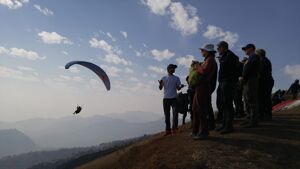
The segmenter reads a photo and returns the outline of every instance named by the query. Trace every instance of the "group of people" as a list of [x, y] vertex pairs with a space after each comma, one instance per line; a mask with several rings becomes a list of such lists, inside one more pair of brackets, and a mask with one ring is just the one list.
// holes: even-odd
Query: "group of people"
[[[227, 42], [222, 41], [217, 44], [217, 50], [215, 50], [213, 44], [207, 44], [200, 48], [201, 55], [205, 58], [203, 62], [193, 61], [188, 75], [186, 79], [188, 84], [188, 93], [191, 107], [192, 133], [192, 138], [196, 140], [208, 138], [209, 130], [215, 130], [223, 134], [234, 132], [233, 119], [235, 115], [241, 117], [247, 115], [246, 120], [239, 125], [247, 128], [254, 127], [258, 125], [259, 120], [272, 120], [272, 108], [271, 95], [274, 82], [272, 75], [272, 66], [270, 61], [266, 56], [266, 51], [263, 49], [256, 49], [255, 44], [248, 44], [241, 48], [247, 56], [241, 62], [237, 55], [230, 50]], [[178, 117], [176, 109], [176, 103], [177, 91], [183, 87], [179, 78], [174, 73], [177, 66], [173, 64], [167, 66], [168, 75], [159, 80], [159, 90], [164, 89], [164, 94], [163, 105], [165, 117], [166, 129], [165, 135], [169, 135], [178, 131]], [[211, 96], [216, 87], [218, 79], [217, 98], [218, 118], [222, 120], [221, 125], [216, 128], [214, 114], [212, 104]], [[173, 118], [172, 129], [170, 123], [170, 108], [172, 108]], [[219, 67], [218, 69], [217, 59], [219, 62]], [[215, 56], [218, 52], [218, 57]]]

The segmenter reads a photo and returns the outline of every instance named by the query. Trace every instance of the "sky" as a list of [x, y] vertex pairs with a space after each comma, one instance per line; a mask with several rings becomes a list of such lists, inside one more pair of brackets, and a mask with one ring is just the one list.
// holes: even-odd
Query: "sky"
[[[216, 44], [223, 39], [230, 44], [230, 49], [242, 59], [245, 55], [240, 48], [248, 43], [254, 43], [256, 47], [265, 49], [273, 67], [273, 76], [275, 80], [274, 90], [288, 88], [295, 79], [300, 77], [300, 60], [298, 55], [300, 47], [300, 10], [299, 12], [300, 1], [296, 0], [283, 1], [285, 0], [268, 1], [254, 0], [250, 1], [244, 0], [186, 0], [182, 1], [168, 0], [55, 0], [48, 1], [39, 0], [0, 0], [0, 121], [15, 121], [36, 118], [58, 118], [71, 115], [78, 104], [83, 107], [83, 111], [79, 115], [84, 117], [98, 115], [136, 111], [143, 113], [151, 112], [163, 115], [162, 102], [163, 92], [158, 89], [158, 80], [166, 74], [166, 66], [171, 63], [178, 65], [176, 72], [183, 84], [188, 73], [188, 68], [192, 60], [203, 60], [198, 48], [208, 43]], [[74, 60], [79, 60], [93, 62], [105, 70], [110, 78], [111, 84], [111, 90], [107, 91], [99, 78], [89, 70], [79, 66], [74, 66], [68, 70], [64, 69], [64, 64]]]

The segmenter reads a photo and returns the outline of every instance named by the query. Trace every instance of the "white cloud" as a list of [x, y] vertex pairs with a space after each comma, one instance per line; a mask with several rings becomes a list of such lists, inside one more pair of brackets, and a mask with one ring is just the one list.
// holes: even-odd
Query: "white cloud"
[[173, 53], [167, 49], [166, 49], [162, 51], [160, 51], [155, 49], [151, 51], [151, 53], [154, 57], [154, 59], [158, 61], [167, 60], [171, 58], [176, 54], [174, 53]]
[[183, 36], [185, 36], [197, 33], [198, 29], [198, 25], [200, 25], [201, 24], [200, 19], [197, 15], [197, 10], [194, 6], [189, 5], [185, 7], [179, 2], [171, 2], [171, 0], [143, 0], [142, 3], [150, 8], [151, 12], [152, 12], [157, 15], [170, 15], [171, 19], [170, 26], [176, 30], [180, 31]]
[[120, 31], [120, 32], [124, 37], [126, 40], [128, 36], [127, 32], [123, 31]]
[[239, 35], [237, 33], [233, 33], [229, 31], [225, 31], [221, 28], [213, 25], [208, 25], [207, 28], [206, 32], [203, 33], [203, 36], [211, 40], [213, 39], [217, 39], [221, 41], [223, 40], [227, 42], [232, 47], [238, 40], [239, 39]]
[[53, 11], [52, 11], [47, 8], [43, 8], [45, 9], [41, 8], [42, 7], [36, 4], [34, 6], [38, 11], [47, 16], [51, 16], [49, 15], [53, 16], [54, 15]]
[[176, 3], [172, 3], [170, 7], [170, 12], [172, 13], [171, 20], [172, 20], [171, 25], [173, 28], [179, 31], [180, 31], [183, 36], [189, 35], [197, 33], [198, 29], [198, 24], [200, 24], [200, 20], [198, 16], [196, 15], [197, 13], [197, 9], [189, 5], [188, 7], [184, 8], [182, 4], [179, 2], [174, 2]]
[[109, 63], [113, 63], [119, 65], [117, 64], [122, 64], [126, 66], [131, 65], [133, 64], [131, 62], [124, 59], [113, 53], [111, 53], [106, 55], [105, 56], [104, 61], [105, 61]]
[[0, 0], [0, 5], [3, 5], [9, 8], [10, 9], [17, 9], [22, 7], [23, 5], [24, 4], [29, 2], [29, 0]]
[[58, 81], [72, 81], [79, 82], [83, 82], [84, 80], [82, 77], [78, 76], [72, 76], [74, 77], [64, 75], [60, 75], [58, 79], [55, 80]]
[[125, 59], [119, 56], [120, 55], [122, 54], [122, 51], [116, 47], [115, 48], [113, 47], [105, 41], [103, 40], [97, 40], [96, 38], [92, 38], [89, 42], [91, 46], [91, 47], [98, 48], [103, 50], [107, 53], [103, 59], [105, 61], [109, 63], [120, 64], [122, 64], [126, 66], [131, 65], [132, 65], [132, 62], [128, 61]]
[[177, 63], [180, 65], [182, 65], [188, 68], [189, 68], [193, 60], [195, 60], [195, 57], [191, 55], [187, 55], [186, 57], [180, 57], [176, 58]]
[[0, 55], [3, 54], [7, 54], [8, 52], [8, 50], [4, 47], [0, 46]]
[[283, 69], [283, 73], [293, 79], [300, 79], [300, 65], [298, 64], [294, 65], [286, 65]]
[[120, 55], [123, 53], [122, 50], [117, 47], [114, 47], [113, 51], [117, 54]]
[[28, 51], [24, 49], [18, 48], [12, 47], [14, 48], [7, 49], [4, 47], [0, 46], [0, 55], [2, 54], [6, 54], [12, 56], [16, 56], [25, 58], [30, 60], [34, 60], [41, 59], [41, 60], [46, 59], [46, 57], [42, 57], [36, 52], [32, 51]]
[[142, 2], [143, 4], [148, 6], [150, 8], [151, 12], [152, 12], [157, 15], [164, 15], [166, 12], [166, 8], [170, 5], [171, 1], [172, 0], [143, 0]]
[[110, 76], [113, 77], [118, 77], [120, 72], [122, 71], [122, 70], [118, 68], [113, 66], [101, 65], [101, 68], [103, 68], [103, 70], [107, 73], [110, 78]]
[[92, 47], [101, 49], [107, 52], [108, 53], [112, 53], [113, 49], [113, 47], [107, 43], [107, 42], [103, 40], [99, 40], [99, 42], [96, 38], [92, 38], [89, 42], [91, 46]]
[[126, 73], [133, 74], [135, 72], [131, 69], [126, 67], [125, 70]]
[[47, 57], [40, 57], [39, 54], [33, 51], [28, 51], [24, 49], [18, 48], [10, 48], [9, 54], [13, 56], [16, 56], [25, 58], [31, 60], [35, 60], [40, 59], [42, 60], [46, 58]]
[[34, 69], [29, 67], [19, 66], [18, 65], [18, 69], [22, 71], [22, 70], [25, 71], [34, 71]]
[[0, 77], [4, 78], [15, 79], [29, 81], [39, 81], [39, 80], [36, 73], [26, 74], [24, 72], [17, 70], [12, 69], [7, 67], [0, 66]]
[[148, 69], [149, 70], [159, 74], [165, 74], [166, 72], [167, 71], [159, 67], [153, 66], [149, 66]]
[[81, 71], [76, 67], [70, 67], [68, 70], [73, 73], [79, 73]]
[[67, 38], [58, 34], [59, 33], [53, 32], [49, 32], [43, 31], [39, 33], [38, 34], [38, 35], [42, 40], [44, 43], [49, 44], [70, 44], [70, 45], [74, 43]]
[[117, 40], [110, 34], [112, 33], [107, 32], [107, 36], [114, 42]]

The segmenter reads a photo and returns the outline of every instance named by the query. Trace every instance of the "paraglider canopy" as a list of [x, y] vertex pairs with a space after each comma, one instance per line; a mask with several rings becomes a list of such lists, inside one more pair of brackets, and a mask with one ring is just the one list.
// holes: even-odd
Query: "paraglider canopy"
[[96, 65], [92, 63], [84, 61], [72, 61], [70, 62], [65, 65], [65, 69], [70, 69], [68, 68], [75, 64], [78, 64], [85, 67], [89, 69], [98, 75], [98, 76], [103, 82], [107, 90], [109, 91], [111, 87], [110, 85], [110, 81], [107, 75], [103, 69]]

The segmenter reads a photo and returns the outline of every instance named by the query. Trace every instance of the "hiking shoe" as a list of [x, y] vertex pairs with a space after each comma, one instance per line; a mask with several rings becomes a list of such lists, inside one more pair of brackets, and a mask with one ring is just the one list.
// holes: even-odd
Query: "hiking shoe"
[[233, 128], [228, 129], [224, 128], [224, 129], [220, 131], [220, 134], [225, 134], [232, 133], [234, 131]]
[[208, 130], [214, 130], [216, 128], [215, 125], [210, 125], [209, 127], [208, 125]]
[[198, 134], [192, 137], [194, 140], [203, 140], [208, 138], [208, 135], [206, 134]]
[[246, 128], [253, 128], [257, 127], [258, 124], [256, 123], [250, 123], [249, 121], [249, 123], [241, 127]]
[[172, 134], [175, 134], [179, 132], [178, 128], [174, 128], [176, 129], [172, 129]]
[[192, 133], [190, 135], [192, 138], [196, 136], [198, 134]]
[[218, 127], [214, 130], [218, 132], [219, 131], [223, 130], [224, 128], [224, 126], [219, 126], [221, 127]]
[[246, 120], [248, 121], [245, 121], [241, 123], [240, 122], [240, 126], [243, 126], [251, 124], [250, 123], [250, 121]]
[[171, 130], [167, 130], [164, 135], [165, 136], [171, 135], [172, 134]]

